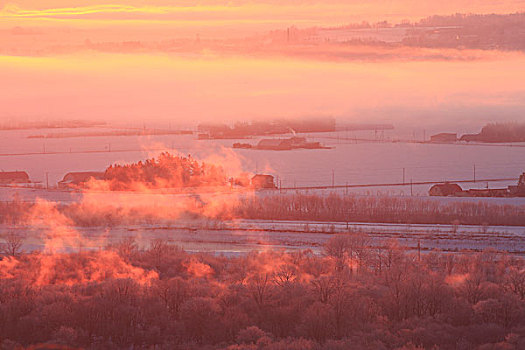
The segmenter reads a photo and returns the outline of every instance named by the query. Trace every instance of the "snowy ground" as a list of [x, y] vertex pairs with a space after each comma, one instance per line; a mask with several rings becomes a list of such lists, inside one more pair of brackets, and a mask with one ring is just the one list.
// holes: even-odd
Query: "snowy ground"
[[220, 254], [233, 255], [272, 249], [284, 250], [311, 249], [315, 252], [320, 253], [325, 242], [336, 233], [360, 232], [367, 233], [370, 237], [373, 245], [382, 246], [392, 239], [398, 240], [402, 245], [415, 249], [419, 241], [423, 252], [435, 249], [452, 252], [469, 250], [478, 251], [491, 248], [525, 256], [525, 227], [487, 226], [419, 225], [384, 224], [288, 221], [237, 220], [224, 222], [210, 221], [194, 221], [180, 222], [163, 225], [148, 225], [106, 228], [73, 228], [66, 230], [61, 230], [59, 235], [48, 228], [30, 227], [0, 227], [2, 232], [13, 231], [26, 236], [24, 248], [30, 251], [44, 249], [46, 237], [54, 236], [53, 247], [58, 250], [75, 251], [82, 249], [100, 249], [109, 244], [118, 242], [124, 237], [135, 237], [140, 246], [146, 247], [152, 239], [165, 239], [192, 252], [209, 252]]
[[[316, 139], [333, 148], [328, 150], [296, 150], [288, 152], [231, 150], [233, 140], [197, 141], [194, 135], [186, 136], [171, 135], [140, 137], [120, 137], [110, 136], [86, 138], [46, 139], [26, 138], [36, 133], [33, 129], [16, 132], [0, 132], [4, 141], [0, 147], [4, 171], [24, 170], [41, 186], [45, 186], [47, 180], [52, 188], [68, 171], [104, 170], [109, 164], [135, 162], [153, 156], [166, 149], [204, 159], [217, 155], [228, 171], [238, 170], [273, 174], [283, 187], [383, 183], [456, 180], [472, 178], [475, 166], [477, 178], [517, 178], [524, 170], [523, 163], [525, 148], [506, 145], [482, 145], [470, 146], [455, 144], [387, 143], [350, 142], [344, 140], [358, 135], [346, 132], [306, 135], [312, 140]], [[254, 250], [277, 249], [311, 249], [320, 253], [322, 244], [334, 233], [353, 231], [367, 232], [373, 239], [373, 244], [381, 245], [391, 238], [398, 239], [404, 244], [414, 248], [419, 240], [423, 250], [440, 249], [450, 251], [493, 248], [525, 255], [525, 227], [493, 227], [430, 225], [351, 224], [279, 221], [242, 221], [220, 223], [184, 222], [168, 225], [102, 228], [78, 228], [62, 232], [61, 247], [66, 250], [97, 249], [127, 236], [134, 236], [143, 247], [152, 239], [165, 238], [190, 251], [206, 251], [228, 254], [237, 254]], [[405, 187], [349, 189], [348, 193], [364, 196], [384, 195], [406, 197], [412, 194], [423, 200], [447, 202], [456, 201], [480, 201], [496, 204], [525, 205], [525, 198], [459, 198], [427, 197], [429, 185]], [[80, 193], [53, 190], [0, 188], [0, 201], [10, 201], [16, 193], [21, 200], [34, 201], [39, 198], [55, 202], [67, 203], [81, 201], [83, 197]], [[43, 249], [45, 236], [51, 233], [39, 227], [0, 227], [0, 233], [13, 230], [26, 235], [25, 250]], [[117, 197], [122, 201], [157, 200], [174, 200], [181, 194], [152, 194], [147, 198], [131, 193], [119, 193]], [[505, 187], [516, 183], [514, 182], [464, 184], [464, 188]], [[105, 193], [90, 193], [90, 200], [104, 203]], [[325, 194], [335, 190], [327, 189], [308, 193]], [[259, 196], [279, 193], [274, 191], [260, 191]], [[346, 189], [337, 189], [337, 193], [347, 193]], [[98, 151], [95, 153], [75, 153], [85, 151]], [[372, 138], [378, 136], [373, 134], [364, 137]], [[286, 194], [297, 192], [289, 189]]]

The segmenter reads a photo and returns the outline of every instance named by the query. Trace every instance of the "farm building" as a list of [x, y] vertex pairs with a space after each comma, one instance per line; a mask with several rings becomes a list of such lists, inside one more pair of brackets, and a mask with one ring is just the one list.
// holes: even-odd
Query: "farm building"
[[6, 185], [7, 184], [18, 184], [29, 183], [31, 182], [29, 177], [27, 173], [22, 171], [5, 172], [1, 171], [3, 172], [0, 172], [0, 184]]
[[513, 186], [509, 186], [508, 189], [511, 196], [524, 197], [525, 197], [525, 173], [524, 173], [520, 175], [517, 185]]
[[432, 196], [450, 196], [455, 195], [458, 193], [462, 192], [462, 188], [459, 185], [451, 183], [444, 183], [442, 184], [437, 184], [431, 187], [429, 191], [429, 195]]
[[468, 197], [525, 197], [525, 172], [519, 178], [517, 185], [508, 186], [507, 188], [492, 188], [488, 188], [462, 190], [460, 185], [448, 183], [433, 185], [429, 191], [429, 195], [434, 196], [445, 196]]
[[318, 149], [327, 148], [322, 146], [319, 142], [308, 142], [306, 138], [296, 136], [286, 139], [263, 139], [257, 144], [256, 149], [265, 150], [280, 150], [303, 149]]
[[262, 150], [291, 150], [292, 148], [292, 144], [290, 140], [291, 139], [263, 139], [257, 144], [256, 148]]
[[276, 187], [274, 183], [274, 177], [271, 175], [257, 174], [252, 177], [251, 182], [252, 187], [259, 189], [264, 189], [262, 188], [269, 189], [275, 189]]
[[62, 180], [58, 183], [58, 187], [63, 189], [72, 188], [78, 187], [83, 185], [92, 179], [99, 180], [104, 180], [104, 172], [71, 172], [66, 174]]
[[458, 140], [457, 135], [456, 133], [438, 133], [440, 134], [433, 135], [430, 137], [430, 141], [433, 142], [455, 142]]

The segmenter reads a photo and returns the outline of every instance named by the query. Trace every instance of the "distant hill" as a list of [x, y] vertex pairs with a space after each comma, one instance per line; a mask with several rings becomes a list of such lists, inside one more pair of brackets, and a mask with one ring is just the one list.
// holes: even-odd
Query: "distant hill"
[[501, 15], [491, 14], [489, 15], [459, 14], [448, 16], [433, 16], [422, 20], [413, 25], [407, 32], [407, 36], [402, 41], [405, 45], [421, 47], [438, 47], [484, 49], [521, 50], [525, 50], [525, 13], [520, 13]]

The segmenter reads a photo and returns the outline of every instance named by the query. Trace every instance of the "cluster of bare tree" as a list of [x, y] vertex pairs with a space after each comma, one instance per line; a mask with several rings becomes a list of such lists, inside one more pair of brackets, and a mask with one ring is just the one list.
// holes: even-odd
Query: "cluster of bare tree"
[[17, 224], [23, 222], [27, 222], [27, 219], [31, 210], [34, 205], [33, 203], [24, 202], [20, 200], [19, 196], [15, 196], [12, 201], [0, 201], [0, 223], [7, 224]]
[[21, 254], [0, 259], [0, 342], [3, 350], [43, 343], [86, 348], [227, 349], [231, 350], [286, 349], [525, 349], [525, 263], [523, 259], [491, 251], [475, 254], [456, 255], [433, 252], [420, 256], [408, 253], [394, 242], [382, 247], [370, 248], [365, 234], [336, 235], [327, 244], [322, 255], [316, 255], [309, 251], [252, 253], [246, 256], [226, 257], [207, 254], [190, 254], [164, 241], [153, 241], [147, 249], [139, 248], [131, 237], [102, 251], [50, 255], [42, 253]]
[[416, 223], [427, 224], [447, 224], [456, 223], [474, 225], [512, 225], [521, 226], [525, 225], [525, 207], [518, 205], [505, 205], [493, 204], [481, 201], [477, 202], [464, 201], [442, 202], [410, 197], [372, 196], [344, 196], [333, 193], [329, 195], [303, 194], [292, 194], [257, 197], [244, 200], [240, 200], [233, 212], [236, 217], [255, 219], [279, 219], [350, 222]]
[[104, 179], [110, 183], [110, 189], [115, 190], [131, 190], [149, 188], [184, 187], [213, 186], [224, 186], [227, 182], [227, 178], [222, 168], [210, 164], [200, 163], [190, 156], [187, 157], [170, 155], [170, 153], [164, 152], [156, 158], [149, 159], [132, 164], [122, 165], [113, 165], [107, 168], [104, 175]]
[[515, 123], [490, 123], [484, 126], [479, 134], [470, 135], [466, 135], [466, 139], [469, 141], [494, 142], [525, 142], [525, 123]]

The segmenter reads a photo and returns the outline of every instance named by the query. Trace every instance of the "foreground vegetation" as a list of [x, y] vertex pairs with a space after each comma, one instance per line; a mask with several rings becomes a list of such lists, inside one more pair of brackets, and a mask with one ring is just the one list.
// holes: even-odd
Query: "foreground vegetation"
[[334, 236], [325, 246], [323, 255], [317, 256], [308, 251], [289, 253], [275, 252], [255, 253], [239, 257], [226, 257], [203, 254], [189, 254], [163, 241], [153, 241], [147, 249], [140, 249], [131, 238], [102, 251], [65, 254], [37, 253], [21, 254], [19, 249], [10, 250], [0, 263], [0, 343], [3, 350], [43, 343], [95, 349], [130, 348], [183, 349], [417, 349], [523, 349], [525, 345], [525, 263], [522, 259], [491, 251], [470, 255], [450, 255], [434, 252], [421, 256], [408, 253], [394, 242], [380, 248], [368, 248], [368, 239], [364, 234]]

